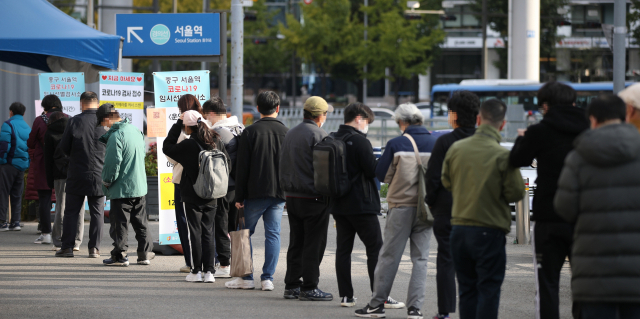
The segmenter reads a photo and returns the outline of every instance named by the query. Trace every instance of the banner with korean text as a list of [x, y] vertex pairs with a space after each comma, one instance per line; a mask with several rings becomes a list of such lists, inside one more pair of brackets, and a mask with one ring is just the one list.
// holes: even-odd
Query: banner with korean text
[[[149, 125], [153, 126], [153, 132], [162, 132], [161, 124], [166, 124], [166, 133], [178, 121], [180, 113], [177, 102], [184, 94], [192, 94], [203, 104], [210, 96], [209, 71], [178, 71], [174, 72], [153, 72], [155, 104], [156, 109], [164, 107], [164, 111], [154, 111], [148, 112]], [[160, 245], [180, 244], [175, 216], [174, 185], [172, 181], [173, 164], [167, 158], [162, 151], [162, 146], [166, 136], [157, 136], [158, 182], [158, 196], [160, 204], [159, 219], [159, 241]], [[161, 115], [167, 118], [160, 119]]]
[[[40, 100], [41, 100], [47, 95], [55, 95], [59, 97], [63, 106], [63, 112], [71, 116], [74, 116], [81, 113], [80, 100], [80, 96], [85, 90], [84, 73], [80, 72], [75, 73], [67, 72], [60, 73], [40, 73], [39, 78]], [[36, 114], [38, 117], [40, 114]]]
[[99, 96], [100, 104], [108, 103], [113, 104], [122, 119], [128, 118], [133, 125], [137, 127], [140, 131], [143, 131], [144, 119], [144, 73], [118, 72], [100, 72], [99, 85]]

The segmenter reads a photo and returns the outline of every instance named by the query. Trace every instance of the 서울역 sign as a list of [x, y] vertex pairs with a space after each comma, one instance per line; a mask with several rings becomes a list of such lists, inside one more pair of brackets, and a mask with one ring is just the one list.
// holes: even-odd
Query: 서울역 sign
[[159, 14], [153, 14], [116, 14], [116, 32], [125, 39], [123, 46], [123, 57], [180, 56], [215, 56], [220, 55], [220, 13], [193, 13]]

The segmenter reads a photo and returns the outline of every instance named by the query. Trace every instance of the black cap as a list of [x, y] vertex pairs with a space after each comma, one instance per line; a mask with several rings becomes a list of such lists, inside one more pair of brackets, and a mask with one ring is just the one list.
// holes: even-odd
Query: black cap
[[108, 116], [113, 113], [119, 114], [115, 108], [112, 104], [108, 103], [106, 103], [101, 105], [98, 109], [96, 113], [97, 119], [97, 126], [101, 126], [102, 121]]

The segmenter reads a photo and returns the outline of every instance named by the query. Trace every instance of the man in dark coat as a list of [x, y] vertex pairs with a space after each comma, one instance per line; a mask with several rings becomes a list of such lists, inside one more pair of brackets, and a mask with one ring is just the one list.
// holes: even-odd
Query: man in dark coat
[[573, 148], [573, 141], [579, 134], [588, 128], [588, 122], [584, 110], [574, 106], [577, 93], [569, 86], [556, 82], [549, 82], [538, 91], [538, 100], [544, 112], [544, 118], [540, 123], [529, 127], [516, 141], [510, 155], [510, 164], [515, 167], [529, 166], [536, 158], [538, 175], [533, 202], [533, 214], [532, 218], [535, 222], [532, 237], [532, 241], [535, 252], [534, 259], [537, 292], [536, 303], [536, 318], [551, 319], [559, 319], [559, 288], [560, 272], [567, 256], [570, 256], [572, 243], [573, 225], [563, 220], [557, 213], [553, 206], [553, 200], [557, 187], [557, 183], [566, 156]]
[[436, 281], [438, 300], [438, 311], [437, 318], [448, 318], [449, 314], [455, 312], [456, 306], [456, 294], [455, 271], [451, 254], [450, 237], [452, 228], [451, 223], [451, 214], [453, 202], [451, 193], [442, 186], [441, 178], [442, 167], [446, 153], [453, 143], [474, 134], [476, 121], [480, 105], [480, 101], [476, 94], [464, 90], [455, 92], [448, 103], [449, 113], [449, 123], [454, 128], [453, 132], [440, 136], [437, 140], [432, 151], [427, 170], [427, 203], [430, 207], [434, 217], [434, 223], [433, 228], [435, 237], [438, 243], [438, 251], [436, 263], [437, 272]]
[[592, 129], [584, 133], [575, 140], [575, 149], [567, 157], [559, 181], [554, 203], [557, 213], [568, 222], [575, 224], [574, 240], [571, 263], [572, 273], [572, 295], [581, 312], [576, 318], [589, 319], [598, 318], [640, 318], [640, 251], [637, 246], [640, 235], [640, 198], [638, 194], [640, 187], [640, 135], [636, 127], [625, 123], [625, 103], [616, 96], [609, 94], [593, 100], [587, 110]]
[[107, 132], [102, 126], [98, 126], [98, 120], [97, 111], [99, 104], [96, 93], [87, 91], [81, 95], [80, 100], [83, 112], [69, 120], [68, 125], [58, 146], [70, 159], [67, 177], [65, 210], [63, 224], [62, 248], [56, 253], [56, 257], [74, 257], [73, 250], [76, 235], [78, 218], [84, 218], [79, 215], [86, 196], [88, 202], [91, 216], [89, 232], [89, 258], [96, 258], [100, 257], [99, 250], [104, 219], [104, 205], [105, 199], [102, 187], [102, 172], [105, 154], [105, 144], [99, 142], [99, 138]]
[[282, 145], [280, 161], [280, 167], [287, 168], [279, 171], [280, 184], [285, 192], [290, 230], [290, 237], [287, 255], [287, 268], [285, 278], [285, 285], [284, 298], [314, 301], [332, 301], [332, 294], [324, 292], [318, 288], [320, 273], [320, 266], [325, 251], [329, 219], [329, 215], [326, 198], [316, 191], [314, 184], [313, 149], [314, 145], [322, 141], [327, 134], [321, 127], [326, 120], [327, 112], [333, 112], [333, 108], [321, 97], [313, 96], [304, 101], [304, 120], [300, 124], [288, 131]]
[[52, 189], [48, 184], [46, 178], [44, 155], [44, 139], [50, 117], [52, 113], [58, 111], [62, 112], [62, 104], [59, 98], [55, 95], [47, 95], [42, 100], [41, 104], [45, 112], [39, 116], [34, 120], [27, 144], [29, 148], [33, 150], [33, 160], [29, 174], [34, 176], [35, 186], [38, 193], [39, 207], [39, 228], [41, 235], [36, 239], [35, 244], [52, 244], [51, 233], [52, 233], [51, 222], [51, 215]]

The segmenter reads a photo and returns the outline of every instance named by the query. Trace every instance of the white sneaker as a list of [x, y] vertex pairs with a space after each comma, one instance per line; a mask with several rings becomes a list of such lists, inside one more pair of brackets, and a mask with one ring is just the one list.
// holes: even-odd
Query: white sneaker
[[38, 237], [34, 243], [35, 244], [51, 244], [52, 242], [51, 234], [45, 234], [43, 233]]
[[240, 277], [238, 277], [234, 279], [225, 283], [225, 287], [226, 287], [230, 289], [255, 289], [255, 285], [253, 280], [244, 280]]
[[186, 265], [180, 268], [180, 272], [186, 273], [190, 273], [191, 272], [191, 268], [188, 266]]
[[54, 245], [52, 247], [52, 251], [57, 251], [61, 249], [62, 248]]
[[387, 309], [400, 309], [405, 307], [405, 303], [401, 302], [395, 300], [389, 296], [387, 300], [386, 302], [385, 300], [384, 308]]
[[209, 271], [204, 275], [204, 282], [207, 283], [213, 283], [215, 282], [215, 278], [213, 274]]
[[265, 281], [261, 281], [262, 290], [265, 291], [272, 291], [274, 290], [274, 286], [272, 281], [270, 280], [263, 280]]
[[189, 273], [190, 274], [186, 276], [186, 281], [191, 282], [201, 282], [203, 281], [202, 276], [202, 272], [198, 272], [197, 274]]
[[73, 251], [79, 251], [80, 249], [80, 247], [78, 246], [74, 246]]
[[221, 278], [230, 278], [230, 266], [222, 267], [222, 266], [218, 268], [217, 268], [215, 273], [214, 276], [214, 277]]

